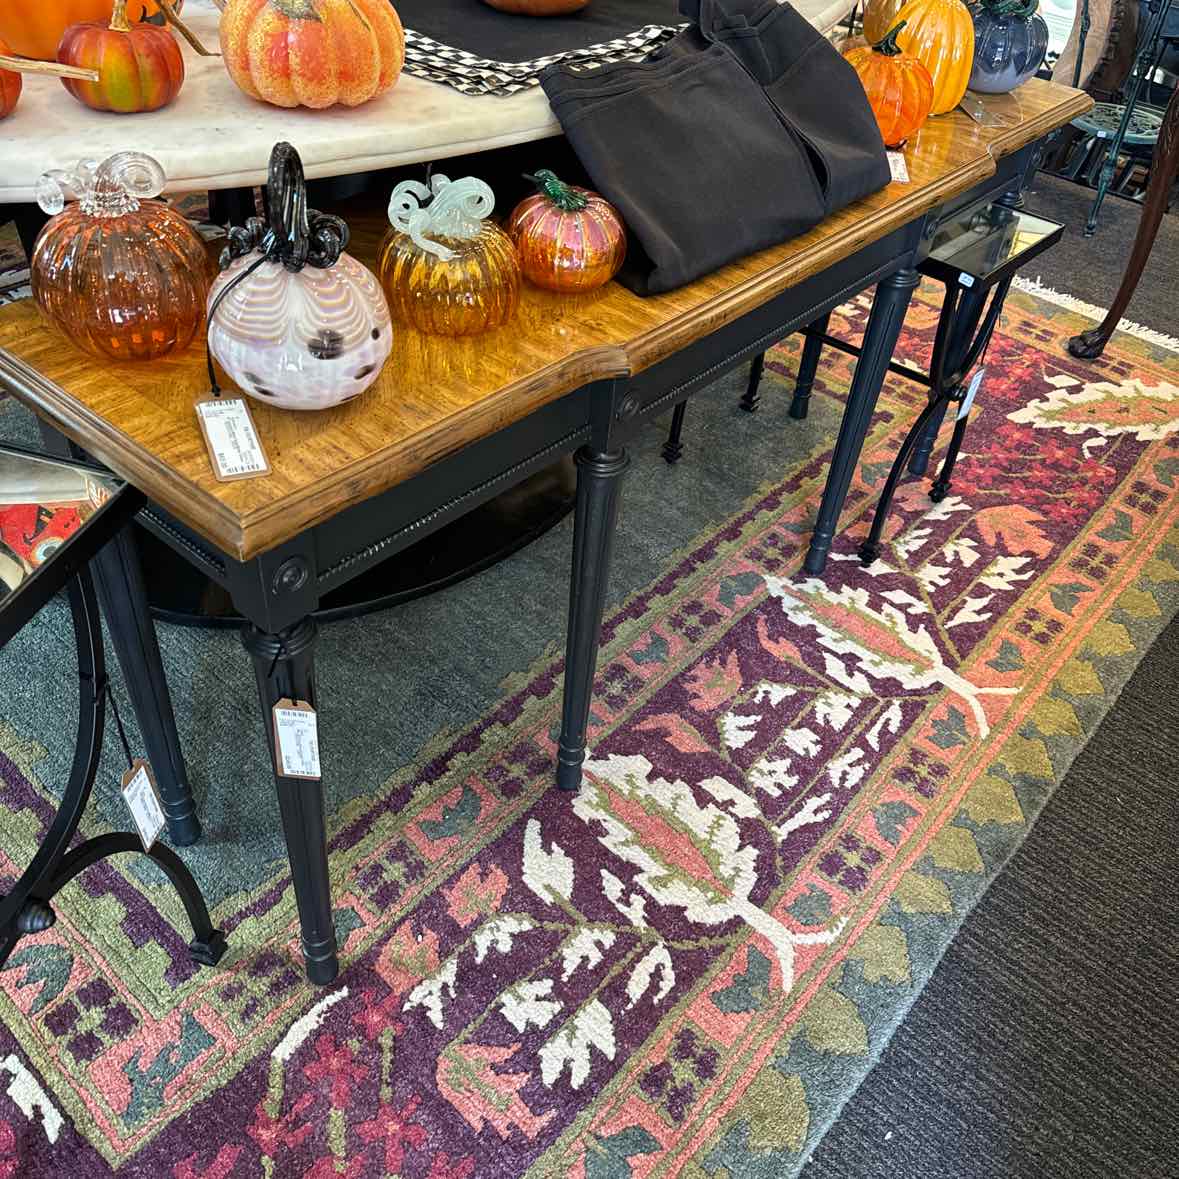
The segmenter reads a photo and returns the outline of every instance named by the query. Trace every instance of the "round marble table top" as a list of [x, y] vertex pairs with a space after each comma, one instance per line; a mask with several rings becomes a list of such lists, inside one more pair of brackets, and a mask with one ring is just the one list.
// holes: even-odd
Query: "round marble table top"
[[[127, 116], [91, 111], [71, 98], [56, 79], [27, 76], [17, 110], [0, 124], [0, 204], [33, 201], [36, 179], [47, 169], [72, 166], [80, 157], [101, 159], [118, 151], [136, 150], [157, 158], [167, 174], [169, 191], [223, 189], [264, 183], [272, 144], [285, 139], [298, 147], [309, 179], [338, 176], [496, 148], [557, 135], [561, 130], [540, 87], [506, 98], [463, 95], [449, 87], [404, 75], [390, 92], [356, 109], [337, 107], [322, 111], [281, 109], [249, 99], [230, 80], [219, 57], [202, 58], [183, 43], [187, 78], [178, 100], [159, 112]], [[212, 0], [188, 0], [185, 18], [209, 50], [218, 49], [217, 10]], [[821, 29], [829, 29], [851, 9], [850, 0], [800, 0], [794, 7]]]

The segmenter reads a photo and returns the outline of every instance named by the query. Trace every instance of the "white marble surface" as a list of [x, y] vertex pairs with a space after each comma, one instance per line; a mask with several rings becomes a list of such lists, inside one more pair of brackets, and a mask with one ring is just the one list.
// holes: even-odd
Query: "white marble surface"
[[[262, 184], [273, 143], [287, 139], [300, 151], [309, 178], [336, 176], [507, 146], [561, 133], [540, 88], [507, 98], [465, 96], [448, 87], [405, 75], [383, 96], [356, 109], [337, 107], [325, 111], [287, 110], [252, 101], [231, 82], [218, 57], [202, 58], [183, 43], [187, 78], [177, 101], [159, 112], [126, 116], [92, 111], [75, 101], [54, 78], [26, 77], [18, 109], [0, 124], [0, 204], [32, 201], [36, 178], [48, 168], [67, 167], [83, 157], [103, 158], [120, 150], [138, 150], [154, 156], [164, 167], [172, 192]], [[217, 9], [211, 0], [188, 0], [185, 18], [209, 49], [217, 49]], [[851, 9], [850, 0], [799, 0], [795, 7], [821, 29], [829, 29]]]

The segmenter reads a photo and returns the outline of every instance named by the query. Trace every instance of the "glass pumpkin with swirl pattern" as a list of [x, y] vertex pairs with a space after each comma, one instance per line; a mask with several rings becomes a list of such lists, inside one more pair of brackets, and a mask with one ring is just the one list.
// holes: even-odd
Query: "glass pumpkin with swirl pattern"
[[434, 175], [429, 188], [415, 181], [402, 182], [393, 191], [388, 212], [392, 227], [380, 246], [377, 270], [395, 320], [429, 334], [466, 337], [504, 324], [515, 314], [520, 296], [521, 268], [516, 248], [506, 233], [488, 219], [494, 207], [494, 194], [484, 182], [471, 177], [452, 183], [446, 176]]
[[[43, 175], [37, 186], [38, 204], [52, 217], [36, 241], [31, 264], [32, 295], [43, 314], [80, 348], [114, 360], [153, 360], [190, 345], [204, 319], [205, 299], [215, 270], [202, 239], [179, 212], [164, 203], [149, 199], [163, 191], [164, 173], [154, 158], [124, 151], [101, 163], [83, 161], [70, 173], [54, 170]], [[66, 208], [67, 194], [75, 194], [78, 202]]]

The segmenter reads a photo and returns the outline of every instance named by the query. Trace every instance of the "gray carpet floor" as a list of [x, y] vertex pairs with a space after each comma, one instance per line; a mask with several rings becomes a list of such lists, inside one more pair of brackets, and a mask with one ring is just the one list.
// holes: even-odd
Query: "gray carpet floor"
[[[810, 1158], [802, 1179], [1163, 1179], [1179, 1175], [1179, 838], [1179, 623], [1173, 623], [1157, 642], [1045, 809], [1032, 833], [975, 908], [878, 1062]], [[1106, 202], [1096, 238], [1084, 240], [1080, 232], [1093, 194], [1054, 177], [1038, 176], [1028, 196], [1028, 207], [1069, 225], [1061, 246], [1038, 259], [1031, 277], [1089, 302], [1107, 306], [1117, 288], [1137, 224], [1138, 206], [1119, 200]], [[1179, 217], [1167, 216], [1127, 317], [1169, 334], [1179, 334], [1174, 285], [1179, 269]]]

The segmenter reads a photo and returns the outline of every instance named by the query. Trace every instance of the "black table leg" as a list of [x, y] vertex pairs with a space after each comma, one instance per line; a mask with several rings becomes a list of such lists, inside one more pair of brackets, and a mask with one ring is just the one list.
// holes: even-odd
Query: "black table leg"
[[624, 447], [603, 452], [584, 447], [577, 453], [578, 483], [565, 670], [563, 719], [558, 751], [557, 784], [563, 790], [576, 790], [580, 786], [593, 684], [617, 515], [621, 478], [631, 462]]
[[300, 923], [307, 976], [314, 984], [329, 984], [338, 974], [337, 948], [333, 924], [322, 781], [282, 777], [275, 759], [272, 707], [284, 697], [316, 705], [313, 651], [317, 633], [315, 621], [309, 617], [278, 633], [267, 633], [250, 624], [243, 629], [242, 640], [253, 661], [266, 736], [271, 756]]
[[932, 403], [933, 411], [926, 419], [926, 423], [912, 451], [908, 464], [908, 472], [915, 476], [924, 476], [927, 472], [931, 455], [943, 422], [948, 402], [939, 400]]
[[740, 408], [747, 412], [754, 413], [758, 407], [760, 396], [760, 386], [764, 372], [765, 358], [765, 352], [756, 355], [752, 362], [746, 390], [739, 402]]
[[687, 407], [687, 399], [678, 403], [675, 407], [669, 432], [661, 450], [662, 456], [669, 465], [674, 465], [682, 456], [683, 451], [682, 436], [683, 425]]
[[830, 311], [808, 327], [804, 334], [804, 346], [789, 412], [790, 417], [796, 420], [805, 420], [808, 413], [810, 397], [823, 347], [823, 337], [829, 331]]
[[806, 572], [819, 575], [824, 570], [846, 496], [881, 389], [888, 363], [893, 354], [911, 297], [920, 280], [916, 270], [904, 269], [879, 283], [832, 459], [816, 525], [804, 564]]
[[126, 528], [95, 560], [94, 569], [98, 595], [145, 745], [145, 752], [154, 772], [168, 826], [169, 838], [177, 846], [189, 846], [199, 839], [201, 831], [176, 728], [175, 717], [154, 626], [149, 614], [141, 567], [131, 527]]

